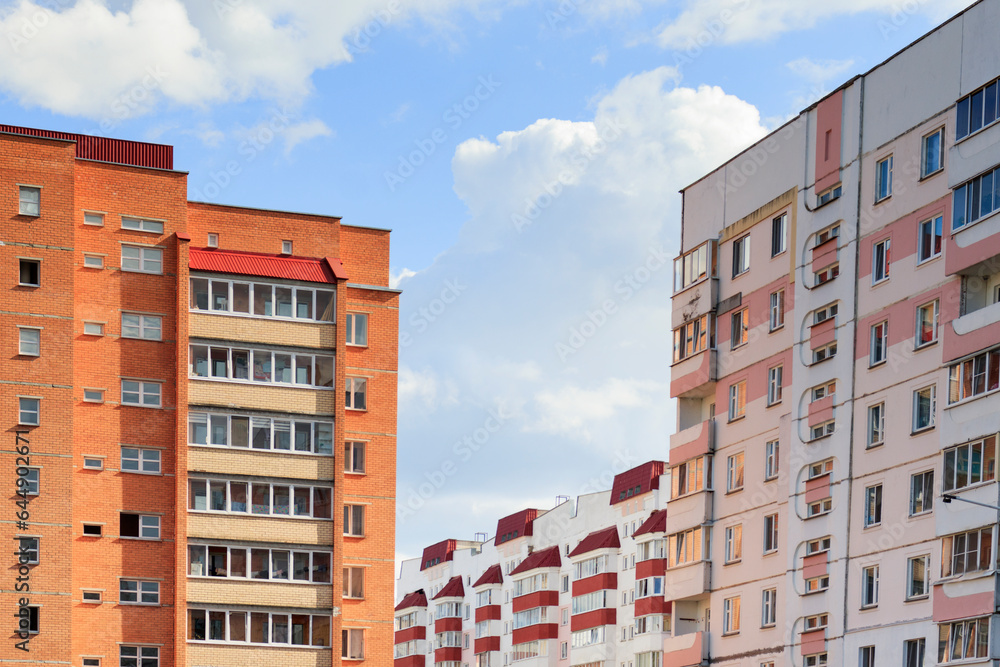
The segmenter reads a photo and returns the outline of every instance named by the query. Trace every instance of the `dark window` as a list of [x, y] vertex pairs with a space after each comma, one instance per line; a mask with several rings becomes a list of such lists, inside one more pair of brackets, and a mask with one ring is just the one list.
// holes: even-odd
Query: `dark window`
[[126, 537], [139, 537], [139, 515], [135, 514], [120, 513], [120, 535]]
[[102, 525], [86, 524], [83, 527], [83, 534], [89, 536], [98, 536], [98, 537], [102, 535]]
[[40, 263], [36, 260], [20, 259], [20, 273], [19, 282], [21, 285], [36, 286], [40, 286]]

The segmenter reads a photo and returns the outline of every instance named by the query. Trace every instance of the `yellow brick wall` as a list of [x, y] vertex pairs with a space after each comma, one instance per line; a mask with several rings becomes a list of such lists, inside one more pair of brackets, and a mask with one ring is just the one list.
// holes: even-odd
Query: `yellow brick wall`
[[[193, 643], [187, 645], [187, 665], [224, 665], [232, 667], [331, 667], [333, 663], [333, 649], [291, 648], [274, 648], [256, 645], [243, 647], [239, 646], [222, 646]], [[338, 643], [339, 639], [333, 643]]]
[[189, 381], [188, 394], [190, 404], [222, 407], [227, 408], [240, 408], [326, 416], [334, 414], [336, 397], [343, 403], [343, 393], [333, 390], [321, 390], [305, 388], [247, 384], [194, 379]]
[[336, 343], [336, 325], [329, 323], [300, 322], [262, 318], [243, 317], [192, 312], [189, 319], [189, 337], [194, 338], [206, 338], [240, 342], [295, 346], [332, 350]]
[[206, 538], [232, 540], [259, 541], [265, 538], [267, 542], [326, 546], [333, 544], [333, 522], [321, 520], [289, 519], [247, 516], [235, 516], [220, 514], [203, 514], [189, 513], [187, 524], [189, 538]]
[[331, 584], [311, 584], [275, 583], [220, 578], [211, 579], [189, 578], [187, 588], [187, 599], [192, 606], [203, 605], [214, 605], [222, 607], [254, 605], [266, 605], [282, 607], [317, 609], [325, 608], [327, 613], [333, 605]]
[[220, 448], [188, 447], [188, 471], [216, 473], [223, 475], [266, 475], [281, 478], [316, 480], [332, 480], [334, 476], [334, 458], [311, 455], [292, 454], [276, 451], [259, 451], [236, 448]]

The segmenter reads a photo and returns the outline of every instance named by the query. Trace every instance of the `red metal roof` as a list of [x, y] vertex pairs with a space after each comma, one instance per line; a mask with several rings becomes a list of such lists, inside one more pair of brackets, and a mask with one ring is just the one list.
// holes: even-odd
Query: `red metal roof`
[[533, 552], [516, 568], [509, 574], [513, 575], [527, 572], [534, 569], [560, 567], [561, 560], [558, 546], [553, 546], [542, 550]]
[[497, 564], [487, 569], [479, 579], [473, 584], [473, 588], [486, 585], [503, 583], [502, 570], [501, 565]]
[[420, 570], [422, 571], [440, 563], [453, 560], [453, 553], [457, 545], [457, 541], [453, 539], [449, 539], [427, 547], [423, 551]]
[[667, 509], [663, 509], [653, 511], [650, 517], [637, 529], [633, 535], [634, 538], [644, 534], [662, 532], [666, 532], [666, 525]]
[[173, 146], [71, 133], [7, 125], [0, 125], [0, 132], [76, 142], [76, 158], [169, 170], [173, 170]]
[[626, 471], [615, 476], [611, 493], [610, 504], [614, 505], [618, 503], [659, 488], [659, 477], [664, 473], [665, 463], [661, 461], [650, 461], [630, 470]]
[[532, 535], [532, 523], [540, 511], [536, 509], [526, 509], [509, 516], [501, 518], [498, 522], [496, 536], [494, 542], [495, 546], [512, 540], [521, 537]]
[[588, 534], [568, 556], [573, 557], [600, 549], [617, 548], [621, 546], [618, 534], [618, 530], [616, 526], [613, 526]]
[[[338, 260], [327, 258], [320, 259], [299, 257], [284, 255], [271, 255], [229, 250], [194, 248], [190, 249], [190, 269], [253, 276], [280, 278], [312, 282], [334, 284], [339, 279], [347, 279]], [[336, 268], [330, 263], [336, 261]]]
[[449, 581], [433, 599], [437, 600], [438, 599], [452, 597], [464, 597], [463, 576], [454, 576]]
[[407, 594], [394, 609], [398, 611], [412, 607], [427, 607], [427, 600], [423, 589], [418, 589], [417, 591]]

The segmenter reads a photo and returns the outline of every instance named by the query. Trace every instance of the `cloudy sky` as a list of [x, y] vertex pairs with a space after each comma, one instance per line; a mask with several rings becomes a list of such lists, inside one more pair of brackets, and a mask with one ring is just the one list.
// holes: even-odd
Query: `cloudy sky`
[[173, 144], [176, 168], [188, 171], [191, 199], [343, 216], [346, 223], [393, 228], [393, 278], [404, 291], [401, 316], [398, 557], [416, 556], [422, 547], [446, 538], [471, 539], [477, 531], [492, 535], [499, 517], [525, 507], [551, 508], [557, 497], [607, 488], [613, 473], [650, 459], [665, 459], [675, 416], [668, 396], [670, 261], [679, 248], [680, 189], [850, 77], [869, 69], [969, 3], [964, 0], [342, 0], [0, 0], [0, 122]]

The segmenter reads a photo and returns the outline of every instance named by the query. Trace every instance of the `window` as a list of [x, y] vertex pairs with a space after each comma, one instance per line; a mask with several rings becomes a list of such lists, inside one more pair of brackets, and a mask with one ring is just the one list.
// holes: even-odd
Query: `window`
[[875, 667], [875, 646], [859, 647], [859, 667]]
[[82, 527], [82, 531], [84, 536], [93, 537], [101, 537], [103, 534], [103, 524], [84, 523]]
[[160, 221], [149, 220], [136, 218], [126, 217], [122, 216], [121, 221], [122, 229], [150, 232], [158, 234], [162, 234], [164, 230], [164, 223]]
[[944, 454], [942, 492], [948, 492], [958, 490], [984, 482], [993, 480], [995, 476], [996, 460], [996, 436], [991, 436], [980, 440], [974, 441], [945, 450]]
[[929, 556], [925, 555], [908, 558], [907, 563], [907, 583], [906, 600], [928, 597], [930, 592], [929, 583]]
[[258, 482], [251, 483], [217, 479], [193, 478], [189, 481], [189, 511], [221, 512], [285, 517], [325, 519], [332, 519], [332, 489], [328, 487]]
[[768, 406], [774, 405], [781, 402], [782, 398], [782, 384], [783, 366], [776, 366], [768, 370]]
[[361, 313], [346, 313], [346, 341], [348, 345], [367, 346], [368, 342], [368, 315]]
[[711, 456], [701, 456], [672, 467], [671, 472], [671, 499], [700, 491], [711, 486], [710, 482], [712, 473]]
[[120, 528], [119, 532], [121, 537], [128, 537], [144, 539], [160, 539], [160, 517], [155, 515], [144, 515], [129, 513], [120, 513]]
[[928, 470], [911, 476], [909, 512], [910, 516], [921, 514], [932, 511], [933, 507], [934, 487], [934, 474], [933, 470]]
[[160, 589], [159, 582], [155, 581], [147, 581], [122, 579], [120, 582], [120, 591], [119, 602], [122, 604], [135, 604], [158, 605], [159, 601]]
[[734, 634], [740, 632], [740, 597], [733, 597], [724, 600], [723, 617], [723, 634]]
[[750, 238], [748, 234], [734, 241], [733, 248], [733, 276], [734, 278], [748, 271], [750, 264]]
[[740, 347], [748, 342], [749, 326], [749, 308], [742, 308], [731, 315], [731, 347], [734, 348]]
[[365, 442], [345, 442], [344, 472], [360, 474], [365, 473]]
[[19, 425], [38, 426], [40, 422], [40, 399], [31, 397], [19, 397]]
[[977, 176], [959, 187], [955, 188], [953, 192], [953, 206], [952, 231], [956, 231], [977, 221], [991, 214], [1000, 207], [1000, 197], [997, 192], [996, 185], [1000, 176], [1000, 167]]
[[872, 284], [874, 285], [888, 279], [890, 266], [890, 239], [885, 239], [873, 244], [872, 265]]
[[40, 469], [33, 467], [26, 467], [24, 475], [18, 475], [17, 485], [18, 491], [22, 491], [28, 495], [39, 495], [39, 483]]
[[85, 469], [98, 470], [103, 470], [103, 458], [95, 457], [85, 457], [83, 460], [83, 466]]
[[728, 457], [727, 462], [727, 492], [742, 490], [744, 486], [744, 454], [743, 452]]
[[772, 219], [771, 236], [771, 257], [774, 257], [784, 252], [787, 247], [787, 214], [782, 215]]
[[218, 380], [260, 383], [271, 383], [321, 388], [333, 388], [334, 376], [334, 356], [303, 354], [281, 351], [230, 348], [218, 346], [190, 345], [189, 377], [211, 378]]
[[568, 642], [562, 642], [560, 645], [560, 659], [566, 659], [568, 656]]
[[104, 214], [96, 212], [84, 212], [84, 224], [92, 226], [104, 226]]
[[708, 530], [699, 527], [668, 536], [668, 569], [689, 563], [701, 561], [708, 545]]
[[121, 335], [127, 338], [140, 338], [148, 340], [162, 340], [162, 317], [156, 316], [123, 313]]
[[828, 241], [839, 238], [839, 225], [834, 225], [818, 232], [815, 239], [814, 246], [815, 247], [821, 246]]
[[364, 574], [365, 568], [361, 567], [343, 567], [343, 597], [358, 599], [364, 598]]
[[888, 198], [892, 193], [892, 180], [893, 158], [891, 155], [881, 160], [877, 161], [875, 170], [876, 176], [875, 201], [878, 202]]
[[726, 527], [725, 532], [725, 563], [734, 563], [742, 560], [742, 524]]
[[159, 656], [159, 648], [148, 646], [128, 646], [122, 645], [120, 648], [120, 667], [160, 667]]
[[819, 363], [835, 356], [838, 348], [837, 342], [834, 342], [827, 344], [813, 350], [813, 364]]
[[746, 404], [746, 381], [744, 380], [730, 386], [729, 391], [729, 421], [733, 421], [745, 416]]
[[812, 654], [804, 657], [804, 667], [825, 667], [828, 663], [827, 653], [819, 653], [817, 654]]
[[104, 335], [104, 324], [97, 322], [84, 322], [84, 327], [83, 331], [85, 335], [102, 336]]
[[[606, 555], [602, 555], [584, 560], [573, 565], [573, 580], [576, 581], [614, 570], [614, 564], [610, 557]], [[565, 583], [568, 593], [568, 577]], [[627, 558], [624, 563], [627, 568]]]
[[993, 391], [1000, 387], [1000, 348], [995, 348], [986, 352], [979, 354], [953, 365], [949, 369], [949, 403], [954, 403]]
[[814, 273], [815, 285], [818, 286], [831, 281], [839, 276], [839, 264], [834, 264]]
[[38, 537], [31, 537], [21, 536], [17, 538], [19, 543], [19, 556], [24, 556], [26, 559], [25, 563], [29, 565], [39, 564], [40, 554], [40, 542]]
[[187, 614], [188, 640], [200, 641], [211, 640], [226, 640], [230, 643], [313, 646], [330, 647], [331, 617], [318, 615], [237, 611], [221, 609], [189, 609]]
[[990, 617], [959, 621], [939, 625], [938, 663], [948, 663], [962, 660], [978, 658], [985, 658], [989, 656], [990, 634]]
[[934, 218], [920, 222], [919, 224], [918, 255], [918, 264], [940, 256], [942, 248], [943, 216], [938, 215]]
[[865, 502], [864, 527], [868, 527], [880, 525], [882, 517], [882, 484], [866, 487], [865, 492]]
[[904, 641], [904, 663], [903, 667], [922, 667], [925, 663], [925, 644], [926, 640], [923, 638], [919, 638]]
[[992, 555], [993, 537], [993, 528], [987, 527], [953, 535], [942, 538], [942, 577], [958, 576], [969, 572], [988, 571], [994, 569], [994, 560]]
[[778, 440], [771, 440], [766, 443], [765, 448], [765, 481], [773, 480], [777, 478], [779, 471], [779, 460], [780, 448]]
[[103, 269], [104, 265], [104, 256], [95, 254], [84, 254], [83, 265], [87, 268]]
[[160, 474], [161, 470], [161, 451], [154, 449], [141, 449], [135, 448], [121, 447], [121, 470], [124, 472], [135, 472], [155, 474]]
[[777, 590], [773, 588], [771, 589], [766, 589], [762, 591], [761, 611], [761, 627], [768, 627], [776, 625], [776, 614]]
[[829, 420], [829, 421], [813, 426], [810, 430], [810, 440], [817, 440], [832, 435], [835, 431], [835, 420]]
[[832, 398], [836, 392], [836, 381], [832, 381], [830, 382], [813, 388], [811, 394], [811, 402], [815, 402], [827, 398]]
[[212, 248], [219, 248], [219, 235], [216, 233], [207, 233], [207, 247]]
[[[212, 577], [278, 581], [296, 583], [331, 583], [331, 553], [327, 552], [280, 549], [233, 547], [217, 545], [189, 544], [188, 549], [188, 575], [194, 577]], [[360, 587], [363, 581], [359, 578], [355, 583]]]
[[123, 405], [127, 405], [158, 408], [162, 406], [161, 401], [161, 395], [162, 385], [157, 382], [148, 382], [129, 380], [122, 380], [121, 401]]
[[807, 506], [807, 518], [811, 518], [829, 513], [832, 509], [832, 498], [827, 498], [810, 503]]
[[829, 615], [824, 613], [805, 617], [803, 624], [803, 632], [809, 632], [824, 629], [828, 627], [829, 619]]
[[942, 156], [943, 134], [944, 129], [943, 127], [923, 137], [922, 142], [921, 169], [921, 178], [925, 178], [930, 175], [935, 173], [942, 169]]
[[140, 272], [156, 274], [162, 274], [163, 258], [163, 249], [147, 247], [122, 245], [121, 267], [121, 271]]
[[31, 328], [19, 327], [19, 355], [28, 356], [40, 356], [40, 338], [41, 330], [36, 328]]
[[938, 304], [938, 299], [918, 307], [916, 311], [916, 324], [915, 343], [917, 348], [936, 342], [937, 338]]
[[40, 261], [36, 260], [20, 258], [19, 261], [19, 285], [35, 287], [40, 286]]
[[32, 216], [36, 217], [40, 215], [40, 188], [28, 186], [19, 186], [19, 215]]
[[674, 354], [673, 359], [675, 363], [704, 351], [715, 346], [714, 317], [710, 315], [706, 315], [688, 322], [674, 330]]
[[276, 450], [293, 453], [333, 455], [334, 422], [323, 422], [213, 413], [190, 412], [189, 418], [188, 440], [190, 445], [200, 445], [263, 450]]
[[364, 521], [365, 507], [362, 505], [344, 505], [344, 518], [343, 531], [344, 535], [360, 537], [364, 536]]
[[[88, 590], [84, 589], [82, 592], [82, 601], [85, 603], [98, 603], [102, 602], [102, 591], [98, 590]], [[84, 665], [93, 664], [88, 662], [85, 658], [83, 662]]]
[[837, 316], [839, 309], [839, 303], [832, 303], [814, 312], [813, 316], [814, 324], [819, 324], [829, 319], [834, 318]]
[[290, 240], [282, 240], [282, 247], [281, 254], [292, 254], [293, 250], [293, 242]]
[[956, 141], [989, 125], [997, 119], [998, 115], [997, 97], [998, 81], [992, 81], [983, 87], [964, 97], [957, 102], [957, 110]]
[[785, 312], [785, 289], [780, 289], [770, 294], [769, 325], [769, 330], [772, 332], [784, 327]]
[[888, 353], [888, 321], [883, 321], [871, 326], [870, 333], [870, 351], [869, 366], [873, 367], [886, 361]]
[[935, 425], [936, 401], [936, 387], [932, 385], [913, 392], [913, 431], [915, 432], [931, 428]]
[[764, 516], [764, 525], [763, 550], [765, 554], [777, 551], [779, 545], [778, 534], [778, 515], [776, 513]]
[[190, 285], [190, 310], [259, 318], [277, 318], [331, 322], [335, 322], [335, 293], [331, 290], [292, 286], [259, 282], [252, 283], [248, 282], [192, 277]]
[[861, 604], [862, 608], [877, 606], [878, 602], [879, 570], [879, 565], [875, 565], [862, 568], [862, 589]]
[[366, 401], [367, 381], [365, 378], [353, 377], [349, 377], [345, 379], [346, 385], [346, 401], [345, 406], [349, 409], [362, 410], [366, 410]]
[[884, 444], [885, 432], [885, 403], [879, 403], [868, 407], [867, 434], [867, 446], [870, 448]]
[[[710, 269], [709, 265], [710, 257], [710, 243], [705, 243], [674, 261], [674, 271], [675, 275], [674, 290], [678, 292], [708, 276]], [[716, 274], [713, 267], [710, 273]]]
[[829, 551], [831, 544], [831, 537], [824, 537], [807, 542], [806, 547], [806, 555], [809, 556], [824, 552]]
[[833, 470], [833, 459], [831, 458], [811, 464], [808, 469], [808, 480], [816, 479], [823, 476], [832, 474]]
[[818, 206], [822, 206], [840, 197], [842, 193], [842, 186], [838, 184], [818, 194], [817, 201]]

